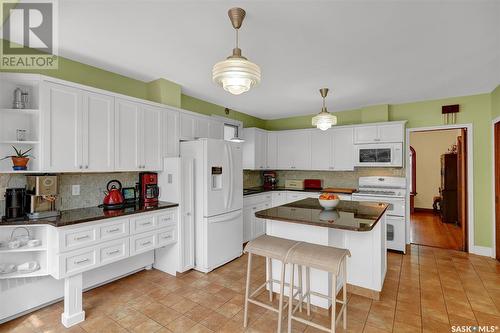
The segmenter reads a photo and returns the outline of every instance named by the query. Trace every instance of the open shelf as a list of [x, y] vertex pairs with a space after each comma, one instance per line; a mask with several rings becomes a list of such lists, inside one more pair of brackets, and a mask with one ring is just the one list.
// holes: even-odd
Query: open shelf
[[11, 144], [28, 145], [35, 145], [41, 143], [38, 141], [13, 141], [7, 140], [5, 141], [0, 141], [0, 144]]
[[36, 277], [49, 275], [47, 270], [42, 268], [38, 270], [30, 273], [25, 273], [25, 274], [17, 272], [14, 272], [6, 274], [0, 274], [0, 279], [4, 279], [21, 278]]
[[0, 108], [0, 112], [5, 112], [22, 113], [35, 114], [39, 112], [39, 109], [23, 109], [5, 108]]
[[45, 246], [41, 245], [40, 246], [34, 247], [26, 247], [26, 246], [14, 249], [10, 249], [5, 247], [0, 247], [0, 253], [8, 254], [8, 253], [27, 252], [46, 251], [47, 249]]

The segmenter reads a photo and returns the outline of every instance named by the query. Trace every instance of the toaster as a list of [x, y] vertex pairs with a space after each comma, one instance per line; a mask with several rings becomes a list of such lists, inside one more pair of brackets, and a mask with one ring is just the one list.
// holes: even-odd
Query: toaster
[[304, 188], [307, 189], [322, 190], [322, 180], [320, 179], [305, 179], [304, 182]]
[[286, 180], [285, 183], [285, 188], [291, 189], [300, 190], [304, 189], [304, 181], [302, 180]]

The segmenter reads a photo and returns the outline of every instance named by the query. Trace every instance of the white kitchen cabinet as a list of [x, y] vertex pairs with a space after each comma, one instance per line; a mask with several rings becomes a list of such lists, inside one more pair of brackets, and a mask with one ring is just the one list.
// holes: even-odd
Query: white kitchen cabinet
[[375, 143], [400, 142], [404, 141], [404, 122], [397, 122], [395, 123], [388, 123], [374, 124], [359, 126], [354, 126], [354, 143], [357, 144]]
[[162, 135], [163, 157], [175, 157], [179, 156], [179, 112], [175, 110], [164, 109], [161, 113], [162, 121]]
[[267, 155], [266, 162], [266, 167], [268, 170], [271, 169], [275, 169], [277, 166], [277, 134], [276, 132], [268, 131], [267, 134], [267, 147], [266, 151]]
[[338, 171], [350, 171], [354, 170], [354, 143], [353, 141], [354, 131], [352, 127], [343, 127], [341, 128], [334, 128], [331, 133], [332, 137], [332, 158], [333, 170]]
[[323, 131], [315, 130], [311, 132], [311, 170], [331, 170], [334, 168], [333, 161], [333, 139], [332, 130]]
[[254, 214], [259, 211], [270, 208], [272, 204], [272, 194], [269, 192], [259, 194], [246, 197], [244, 197], [243, 208], [243, 241], [245, 242], [253, 240], [261, 235], [265, 234], [266, 228], [266, 220], [258, 218]]
[[243, 209], [243, 242], [247, 242], [253, 239], [252, 236], [252, 225], [254, 213], [254, 211], [253, 207], [248, 207]]
[[272, 207], [276, 207], [287, 203], [286, 194], [286, 192], [284, 191], [274, 191], [276, 192], [272, 192], [272, 201], [271, 203]]
[[243, 168], [253, 170], [262, 170], [267, 169], [267, 131], [256, 128], [245, 128], [243, 131], [243, 136], [245, 140], [243, 144]]
[[82, 157], [82, 91], [78, 89], [54, 83], [45, 82], [42, 87], [42, 96], [43, 122], [42, 122], [45, 135], [42, 169], [52, 171], [68, 171], [79, 170], [83, 168]]
[[195, 139], [202, 138], [208, 138], [209, 136], [209, 127], [210, 121], [208, 117], [202, 116], [195, 116], [194, 126], [195, 124], [194, 133], [194, 137]]
[[180, 132], [180, 140], [193, 140], [195, 136], [195, 116], [190, 114], [184, 113], [180, 113], [180, 128], [179, 126]]
[[[253, 225], [253, 238], [256, 238], [260, 236], [265, 234], [266, 230], [266, 220], [264, 219], [258, 218], [254, 216]], [[271, 203], [270, 201], [261, 204], [257, 206], [256, 211], [259, 211], [267, 209], [271, 207]]]
[[278, 132], [277, 143], [277, 165], [278, 169], [289, 170], [308, 170], [311, 166], [311, 157], [310, 146], [311, 138], [310, 131], [298, 130], [291, 131], [284, 131]]
[[82, 132], [82, 167], [87, 170], [98, 171], [110, 171], [114, 169], [115, 134], [114, 103], [114, 98], [112, 97], [96, 93], [86, 92], [83, 95]]
[[139, 151], [141, 154], [140, 164], [139, 168], [147, 170], [160, 170], [161, 168], [161, 125], [161, 112], [164, 112], [159, 108], [142, 104], [140, 107], [141, 117], [139, 143]]
[[123, 171], [138, 170], [142, 166], [140, 162], [141, 157], [139, 152], [141, 115], [140, 104], [138, 103], [122, 99], [115, 99], [115, 169]]
[[214, 139], [224, 139], [224, 123], [221, 121], [214, 119], [210, 119], [209, 124], [209, 130], [208, 137]]

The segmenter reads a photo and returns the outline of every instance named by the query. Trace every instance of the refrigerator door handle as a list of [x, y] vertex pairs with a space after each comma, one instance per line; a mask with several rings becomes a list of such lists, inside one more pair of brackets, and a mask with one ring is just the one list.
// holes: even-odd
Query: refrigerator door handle
[[233, 186], [234, 186], [233, 181], [233, 170], [234, 166], [232, 153], [232, 149], [229, 143], [226, 142], [226, 147], [228, 147], [227, 152], [228, 150], [229, 164], [229, 181], [230, 179], [229, 186], [228, 204], [227, 208], [229, 208], [232, 206]]
[[226, 222], [232, 220], [233, 220], [241, 216], [243, 211], [239, 210], [231, 213], [227, 213], [217, 216], [208, 218], [208, 222], [209, 224]]

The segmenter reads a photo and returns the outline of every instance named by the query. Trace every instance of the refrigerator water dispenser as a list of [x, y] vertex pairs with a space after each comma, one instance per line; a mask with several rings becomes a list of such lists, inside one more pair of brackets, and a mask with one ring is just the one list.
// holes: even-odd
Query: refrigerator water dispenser
[[222, 190], [223, 179], [222, 178], [222, 167], [213, 167], [211, 168], [212, 184], [212, 190]]

